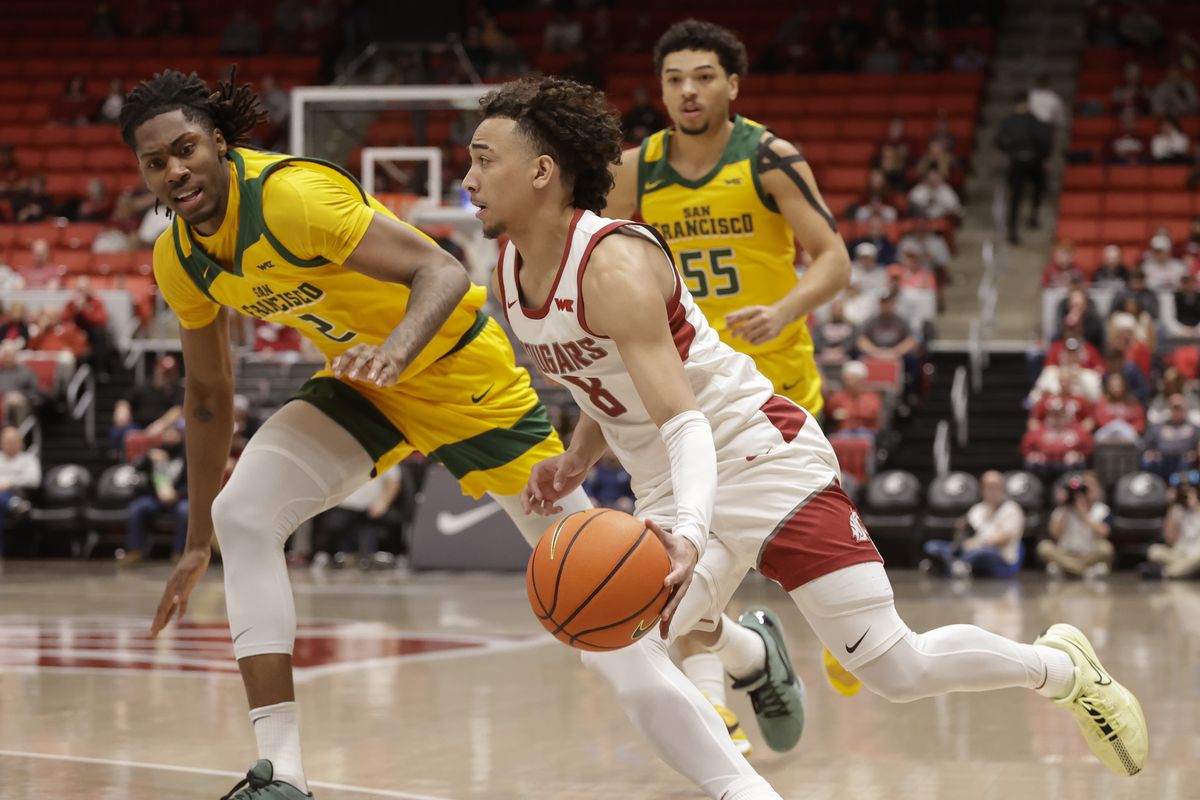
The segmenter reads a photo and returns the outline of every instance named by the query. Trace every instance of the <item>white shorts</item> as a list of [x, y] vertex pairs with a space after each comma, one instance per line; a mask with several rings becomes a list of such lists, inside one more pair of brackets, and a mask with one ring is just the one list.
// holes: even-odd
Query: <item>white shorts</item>
[[[673, 635], [696, 628], [711, 629], [748, 571], [755, 568], [790, 592], [817, 579], [856, 564], [883, 562], [851, 501], [840, 488], [837, 459], [816, 422], [797, 405], [778, 396], [763, 408], [764, 419], [781, 434], [765, 452], [720, 462], [711, 533], [692, 586], [678, 610], [672, 628]], [[673, 496], [669, 493], [643, 508], [640, 503], [635, 513], [667, 528], [674, 523], [675, 507]]]

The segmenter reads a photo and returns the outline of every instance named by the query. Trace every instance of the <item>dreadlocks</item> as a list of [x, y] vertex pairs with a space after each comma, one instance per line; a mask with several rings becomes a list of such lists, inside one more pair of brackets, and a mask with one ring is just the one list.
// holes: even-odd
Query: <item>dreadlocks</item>
[[195, 72], [186, 75], [176, 69], [158, 73], [150, 80], [139, 83], [126, 97], [119, 118], [123, 139], [130, 148], [135, 148], [135, 134], [139, 126], [155, 116], [180, 109], [187, 120], [204, 125], [208, 130], [219, 129], [231, 147], [247, 144], [250, 130], [268, 120], [267, 113], [248, 84], [235, 85], [237, 67], [233, 67], [228, 81], [218, 82], [214, 93]]

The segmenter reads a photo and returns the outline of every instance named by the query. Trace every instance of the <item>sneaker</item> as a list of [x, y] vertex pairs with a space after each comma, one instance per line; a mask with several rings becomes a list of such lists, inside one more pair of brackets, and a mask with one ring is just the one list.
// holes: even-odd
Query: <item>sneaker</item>
[[759, 607], [746, 612], [739, 619], [739, 624], [759, 634], [766, 646], [766, 666], [762, 672], [733, 683], [734, 690], [748, 690], [764, 740], [770, 748], [778, 752], [786, 752], [795, 747], [802, 735], [805, 719], [805, 696], [803, 684], [793, 667], [785, 645], [782, 626], [777, 616], [768, 609]]
[[1100, 663], [1089, 641], [1078, 629], [1066, 624], [1054, 624], [1036, 640], [1037, 644], [1062, 650], [1070, 656], [1075, 666], [1075, 686], [1065, 697], [1052, 701], [1058, 705], [1070, 709], [1085, 740], [1094, 754], [1112, 771], [1121, 775], [1134, 775], [1144, 767], [1148, 749], [1148, 731], [1142, 710], [1136, 697], [1110, 676]]
[[928, 558], [922, 558], [917, 565], [918, 572], [923, 575], [927, 575], [933, 572], [934, 566], [932, 559]]
[[845, 669], [828, 648], [822, 647], [822, 659], [825, 673], [827, 680], [834, 690], [840, 694], [848, 697], [856, 695], [862, 689], [862, 683], [854, 674]]
[[972, 577], [972, 570], [969, 564], [961, 560], [954, 560], [950, 566], [950, 573], [953, 578], [962, 580]]
[[1104, 562], [1091, 565], [1083, 571], [1082, 576], [1085, 580], [1099, 580], [1108, 576], [1110, 572], [1110, 568], [1108, 564]]
[[1053, 579], [1061, 579], [1064, 573], [1061, 565], [1055, 562], [1051, 562], [1046, 565], [1046, 572], [1049, 577]]
[[115, 553], [115, 557], [118, 567], [130, 567], [136, 565], [144, 560], [144, 552], [137, 550], [126, 551], [122, 549], [118, 549]]
[[724, 722], [731, 740], [738, 752], [748, 758], [752, 753], [752, 745], [741, 726], [738, 718], [732, 710], [717, 703], [712, 704]]
[[273, 766], [269, 760], [262, 759], [255, 762], [244, 779], [234, 786], [221, 800], [301, 800], [314, 798], [312, 793], [304, 793], [291, 784], [273, 779]]

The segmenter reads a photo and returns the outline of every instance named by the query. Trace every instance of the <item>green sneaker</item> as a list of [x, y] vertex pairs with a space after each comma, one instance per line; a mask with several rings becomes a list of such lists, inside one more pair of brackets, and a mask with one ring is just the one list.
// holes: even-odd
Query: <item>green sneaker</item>
[[748, 690], [764, 740], [770, 748], [778, 752], [787, 752], [795, 747], [802, 735], [805, 722], [805, 690], [803, 682], [794, 670], [784, 642], [782, 626], [777, 616], [768, 609], [759, 607], [746, 612], [739, 619], [739, 624], [759, 634], [766, 645], [766, 667], [762, 673], [733, 683], [733, 689]]
[[273, 766], [269, 760], [262, 759], [255, 762], [244, 779], [234, 786], [221, 800], [312, 800], [313, 793], [303, 793], [293, 785], [273, 779]]

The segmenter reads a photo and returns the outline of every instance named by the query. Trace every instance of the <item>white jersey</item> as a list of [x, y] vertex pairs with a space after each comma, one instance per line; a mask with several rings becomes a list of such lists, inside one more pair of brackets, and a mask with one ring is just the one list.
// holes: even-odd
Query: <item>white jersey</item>
[[732, 461], [743, 464], [779, 444], [779, 430], [759, 411], [778, 402], [793, 408], [798, 428], [807, 415], [789, 401], [774, 397], [772, 383], [758, 372], [752, 359], [722, 343], [678, 277], [667, 245], [649, 228], [629, 221], [608, 219], [587, 211], [576, 211], [562, 263], [545, 303], [539, 308], [526, 308], [520, 300], [519, 280], [520, 256], [511, 242], [503, 247], [498, 264], [501, 299], [508, 322], [533, 363], [548, 379], [567, 388], [581, 409], [599, 423], [610, 447], [632, 477], [632, 488], [640, 503], [671, 489], [670, 461], [658, 429], [644, 405], [618, 349], [610, 338], [594, 333], [588, 327], [581, 290], [590, 252], [603, 237], [615, 233], [643, 236], [663, 249], [663, 261], [649, 266], [670, 270], [675, 280], [675, 293], [668, 303], [667, 314], [673, 338], [699, 407], [711, 424], [719, 466]]

